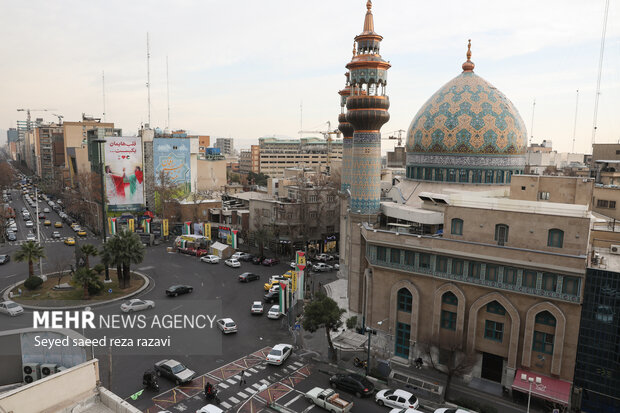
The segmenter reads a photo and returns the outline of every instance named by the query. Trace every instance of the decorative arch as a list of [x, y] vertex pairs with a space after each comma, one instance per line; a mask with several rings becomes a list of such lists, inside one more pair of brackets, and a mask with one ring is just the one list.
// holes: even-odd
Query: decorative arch
[[458, 342], [462, 343], [464, 324], [466, 299], [464, 293], [453, 283], [447, 283], [436, 289], [434, 294], [433, 315], [432, 334], [434, 339], [438, 340], [439, 338], [441, 316], [442, 298], [446, 292], [451, 292], [458, 298], [457, 310], [457, 314], [456, 337]]
[[[406, 288], [412, 295], [412, 309], [410, 319], [411, 332], [410, 341], [417, 341], [418, 335], [419, 306], [420, 302], [420, 295], [416, 286], [410, 280], [401, 280], [393, 285], [391, 289], [390, 299], [389, 303], [390, 307], [389, 314], [389, 320], [391, 328], [390, 334], [395, 334], [396, 330], [397, 314], [397, 299], [398, 291], [402, 288]], [[410, 352], [410, 358], [414, 353]]]
[[551, 368], [551, 374], [560, 375], [561, 370], [564, 341], [566, 326], [566, 318], [562, 311], [555, 305], [549, 302], [542, 302], [532, 306], [528, 311], [526, 315], [526, 320], [524, 336], [524, 341], [522, 359], [522, 365], [526, 367], [531, 367], [531, 358], [535, 320], [536, 315], [544, 311], [551, 313], [556, 318], [555, 334]]
[[484, 306], [493, 301], [497, 301], [505, 308], [511, 319], [511, 326], [508, 357], [508, 368], [516, 368], [516, 364], [519, 340], [520, 318], [517, 310], [505, 296], [497, 292], [492, 292], [477, 299], [472, 305], [469, 310], [468, 329], [468, 350], [473, 352], [475, 348], [478, 311]]

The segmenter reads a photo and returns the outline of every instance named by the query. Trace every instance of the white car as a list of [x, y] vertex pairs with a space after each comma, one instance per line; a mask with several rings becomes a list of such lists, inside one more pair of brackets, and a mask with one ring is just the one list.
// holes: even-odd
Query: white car
[[278, 284], [274, 284], [269, 290], [269, 292], [275, 292], [280, 290], [280, 285]]
[[234, 259], [230, 258], [230, 259], [225, 260], [225, 264], [228, 266], [235, 268], [239, 268], [241, 266], [240, 262], [236, 259]]
[[60, 232], [58, 231], [54, 231], [52, 234], [52, 238], [59, 238], [57, 239], [61, 238]]
[[202, 408], [196, 411], [196, 413], [224, 413], [224, 410], [214, 405], [210, 404], [203, 406]]
[[132, 299], [125, 302], [120, 307], [121, 311], [126, 312], [131, 312], [144, 310], [154, 308], [155, 304], [153, 301], [149, 300]]
[[288, 344], [278, 344], [273, 347], [271, 351], [266, 358], [266, 362], [269, 364], [281, 365], [288, 358], [292, 352], [292, 345]]
[[245, 253], [241, 252], [235, 252], [231, 257], [231, 259], [239, 260], [239, 259], [245, 255]]
[[202, 256], [200, 259], [200, 261], [207, 263], [215, 264], [219, 263], [220, 259], [218, 256], [212, 255], [205, 255], [207, 256]]
[[375, 396], [375, 400], [380, 406], [384, 406], [402, 409], [406, 408], [409, 409], [415, 409], [419, 406], [419, 402], [416, 396], [406, 391], [402, 390], [385, 389], [378, 392]]
[[0, 313], [4, 313], [9, 315], [12, 316], [16, 316], [23, 313], [24, 309], [18, 304], [12, 301], [6, 301], [0, 302]]
[[263, 303], [260, 301], [254, 301], [251, 308], [251, 314], [263, 314], [264, 310]]
[[312, 267], [315, 272], [323, 272], [332, 271], [333, 269], [334, 268], [330, 265], [323, 263], [317, 263]]
[[45, 208], [44, 207], [43, 212], [48, 213], [50, 212], [50, 209], [49, 208]]
[[[292, 261], [290, 264], [290, 268], [297, 270], [297, 265], [295, 261]], [[306, 268], [310, 268], [312, 267], [312, 263], [310, 261], [306, 261]]]
[[31, 232], [27, 234], [26, 240], [29, 241], [36, 241], [37, 239], [37, 237]]
[[237, 332], [237, 326], [235, 322], [230, 318], [222, 318], [224, 319], [219, 319], [216, 323], [218, 327], [224, 334], [235, 333]]
[[434, 413], [471, 413], [470, 411], [458, 408], [439, 408], [434, 411]]
[[32, 221], [26, 221], [25, 226], [28, 228], [33, 228], [34, 225]]
[[271, 319], [279, 319], [281, 315], [279, 305], [273, 305], [269, 310], [267, 314], [267, 317]]
[[327, 262], [325, 261], [333, 260], [334, 258], [333, 256], [325, 253], [324, 253], [317, 255], [317, 260]]

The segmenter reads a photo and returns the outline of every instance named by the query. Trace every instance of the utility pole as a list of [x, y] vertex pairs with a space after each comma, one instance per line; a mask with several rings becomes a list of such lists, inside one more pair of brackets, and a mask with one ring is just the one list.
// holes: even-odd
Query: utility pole
[[[102, 222], [102, 240], [104, 247], [107, 240], [107, 219], [105, 199], [106, 194], [105, 193], [104, 170], [104, 159], [105, 139], [97, 139], [92, 142], [98, 144], [99, 154], [99, 170], [100, 178], [101, 194]], [[109, 267], [107, 263], [105, 265], [105, 283], [110, 281], [109, 271]]]
[[595, 138], [597, 127], [597, 120], [598, 108], [600, 93], [600, 87], [602, 71], [602, 68], [604, 53], [605, 40], [607, 21], [609, 6], [609, 0], [606, 1], [601, 41], [600, 48], [597, 83], [595, 98], [594, 116], [591, 143], [592, 147], [595, 143]]
[[[41, 241], [39, 221], [39, 208], [38, 191], [38, 187], [35, 186], [35, 191], [36, 213], [36, 218], [37, 226], [36, 224], [37, 238], [37, 242], [40, 246], [41, 245]], [[46, 279], [44, 278], [42, 266], [42, 258], [39, 258], [39, 260], [40, 278], [44, 280], [45, 281]]]

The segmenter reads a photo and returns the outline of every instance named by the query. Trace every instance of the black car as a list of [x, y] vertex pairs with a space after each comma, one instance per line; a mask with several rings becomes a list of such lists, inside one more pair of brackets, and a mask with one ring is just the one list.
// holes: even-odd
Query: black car
[[252, 259], [252, 263], [256, 265], [260, 265], [263, 261], [265, 258], [266, 257], [261, 257], [257, 256]]
[[166, 295], [175, 297], [179, 295], [190, 293], [193, 291], [193, 287], [188, 285], [173, 285], [166, 290]]
[[255, 280], [259, 280], [260, 278], [261, 277], [257, 274], [255, 274], [248, 272], [246, 272], [239, 275], [238, 280], [241, 282], [247, 282], [245, 283]]
[[191, 381], [196, 375], [194, 371], [189, 369], [185, 366], [179, 362], [175, 360], [170, 359], [168, 360], [162, 360], [158, 362], [154, 365], [155, 370], [158, 376], [164, 376], [174, 381], [177, 385], [183, 383]]
[[374, 391], [374, 384], [364, 377], [358, 374], [336, 374], [330, 378], [330, 386], [335, 389], [338, 388], [349, 392], [355, 394], [356, 397], [362, 397], [371, 395]]
[[243, 261], [247, 262], [252, 261], [255, 257], [255, 256], [249, 253], [243, 253], [238, 259], [239, 261]]
[[268, 303], [273, 303], [279, 300], [279, 289], [272, 291], [270, 291], [264, 295], [264, 301]]
[[4, 264], [9, 262], [10, 260], [10, 256], [7, 254], [3, 254], [5, 255], [0, 255], [0, 264]]

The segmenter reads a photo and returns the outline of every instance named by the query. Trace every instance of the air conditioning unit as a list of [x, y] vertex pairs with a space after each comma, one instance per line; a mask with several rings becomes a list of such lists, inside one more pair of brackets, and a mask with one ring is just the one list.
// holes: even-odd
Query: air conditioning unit
[[58, 373], [62, 371], [67, 370], [67, 367], [61, 366], [57, 366], [55, 372]]
[[610, 247], [610, 253], [613, 254], [620, 255], [620, 245], [613, 245], [613, 243]]
[[23, 377], [23, 381], [27, 384], [32, 383], [32, 382], [40, 379], [40, 363], [25, 363], [22, 369]]
[[57, 372], [57, 364], [41, 364], [41, 378], [44, 378]]

